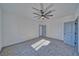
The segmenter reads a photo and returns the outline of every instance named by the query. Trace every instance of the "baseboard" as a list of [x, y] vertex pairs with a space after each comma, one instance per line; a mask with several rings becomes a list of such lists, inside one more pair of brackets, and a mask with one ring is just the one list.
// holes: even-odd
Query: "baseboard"
[[60, 40], [58, 41], [63, 41], [64, 43], [64, 40], [62, 40], [55, 38], [50, 37], [46, 36], [46, 38], [51, 39]]
[[27, 40], [20, 42], [12, 44], [7, 46], [3, 46], [1, 49], [0, 54], [1, 52], [4, 48], [12, 46], [17, 45], [21, 43], [25, 43], [23, 42], [27, 41], [38, 38], [39, 37], [37, 37]]

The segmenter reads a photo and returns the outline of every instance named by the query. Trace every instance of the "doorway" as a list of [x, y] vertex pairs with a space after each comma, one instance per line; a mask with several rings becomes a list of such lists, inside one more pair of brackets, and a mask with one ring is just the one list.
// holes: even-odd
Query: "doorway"
[[40, 23], [39, 28], [39, 36], [44, 37], [46, 37], [46, 25], [41, 25]]

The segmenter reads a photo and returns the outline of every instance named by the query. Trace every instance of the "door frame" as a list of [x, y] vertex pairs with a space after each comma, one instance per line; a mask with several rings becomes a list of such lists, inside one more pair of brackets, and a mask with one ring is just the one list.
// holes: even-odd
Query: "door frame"
[[1, 29], [2, 31], [1, 27], [2, 29], [1, 24], [1, 18], [0, 21], [0, 52], [1, 50], [1, 44], [2, 36]]

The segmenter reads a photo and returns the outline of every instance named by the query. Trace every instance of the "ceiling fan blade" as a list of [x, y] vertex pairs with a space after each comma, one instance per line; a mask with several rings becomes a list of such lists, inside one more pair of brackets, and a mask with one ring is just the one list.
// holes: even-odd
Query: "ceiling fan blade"
[[43, 3], [40, 3], [41, 10], [44, 10], [44, 6]]
[[44, 13], [44, 14], [49, 12], [50, 11], [55, 12], [57, 10], [50, 10], [45, 12]]
[[46, 16], [43, 16], [47, 19], [50, 19]]
[[34, 18], [40, 19], [41, 17], [42, 16], [37, 16]]
[[34, 10], [39, 11], [41, 11], [39, 9], [32, 7]]
[[42, 17], [40, 16], [35, 16], [34, 18], [40, 19]]
[[52, 13], [52, 11], [48, 11], [48, 12], [44, 14], [46, 15], [50, 13]]
[[54, 15], [47, 15], [45, 16], [50, 16], [50, 17]]
[[43, 14], [47, 15], [55, 11], [56, 10], [51, 10], [46, 13]]
[[53, 6], [53, 4], [50, 4], [47, 8], [46, 6], [45, 12]]
[[41, 15], [40, 17], [37, 19], [41, 19]]
[[41, 16], [41, 15], [37, 13], [32, 13], [39, 16]]

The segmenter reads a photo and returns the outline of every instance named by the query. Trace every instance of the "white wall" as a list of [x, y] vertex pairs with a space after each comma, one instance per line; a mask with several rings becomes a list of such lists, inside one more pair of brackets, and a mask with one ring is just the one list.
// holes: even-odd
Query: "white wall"
[[38, 36], [38, 26], [37, 28], [38, 25], [34, 23], [33, 24], [33, 20], [29, 18], [23, 18], [18, 15], [20, 14], [16, 15], [18, 14], [12, 12], [11, 14], [11, 12], [3, 11], [3, 40], [1, 41], [3, 41], [2, 45], [5, 46], [6, 46], [17, 43], [22, 42], [27, 40], [32, 39]]
[[0, 10], [0, 49], [1, 51], [2, 43], [1, 45], [2, 41], [2, 19], [1, 15], [2, 17], [1, 12], [1, 7]]

